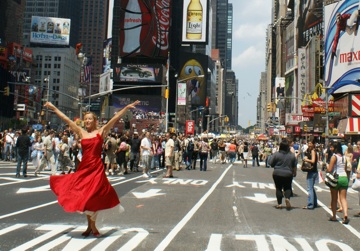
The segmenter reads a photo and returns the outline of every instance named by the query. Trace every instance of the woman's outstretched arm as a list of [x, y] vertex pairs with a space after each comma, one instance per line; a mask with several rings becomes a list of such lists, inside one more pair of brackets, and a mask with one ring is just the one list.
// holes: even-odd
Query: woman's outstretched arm
[[44, 106], [45, 107], [50, 109], [62, 120], [67, 124], [68, 124], [72, 131], [81, 135], [81, 133], [82, 129], [78, 126], [77, 126], [75, 122], [73, 121], [62, 112], [55, 106], [50, 102], [46, 102]]

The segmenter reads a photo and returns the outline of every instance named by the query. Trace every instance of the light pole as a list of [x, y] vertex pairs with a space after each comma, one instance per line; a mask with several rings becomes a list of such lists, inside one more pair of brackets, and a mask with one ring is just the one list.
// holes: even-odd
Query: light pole
[[[87, 56], [86, 58], [85, 53], [82, 53], [82, 48], [81, 46], [80, 51], [77, 55], [78, 59], [81, 64], [80, 69], [80, 76], [78, 92], [79, 100], [79, 115], [81, 121], [82, 119], [82, 105], [84, 93], [82, 80], [84, 75], [84, 67], [87, 61]], [[89, 98], [89, 102], [90, 102], [90, 98]], [[91, 96], [91, 92], [90, 95], [90, 97]], [[90, 85], [91, 87], [91, 82]]]
[[[174, 126], [176, 130], [177, 128], [178, 114], [179, 98], [178, 93], [179, 88], [179, 84], [186, 83], [183, 81], [185, 81], [197, 78], [202, 78], [206, 75], [200, 75], [196, 76], [192, 76], [187, 78], [181, 79], [176, 81], [176, 96], [175, 113], [175, 119]], [[187, 92], [187, 88], [185, 87], [185, 106], [188, 104], [186, 104], [187, 98], [186, 99]], [[183, 105], [182, 103], [181, 105]]]
[[[50, 86], [49, 88], [50, 79], [50, 75], [48, 75], [44, 80], [45, 83], [46, 81], [47, 85], [47, 94], [46, 101], [49, 102], [49, 92]], [[47, 123], [49, 121], [48, 118], [48, 108], [46, 108], [46, 119]]]

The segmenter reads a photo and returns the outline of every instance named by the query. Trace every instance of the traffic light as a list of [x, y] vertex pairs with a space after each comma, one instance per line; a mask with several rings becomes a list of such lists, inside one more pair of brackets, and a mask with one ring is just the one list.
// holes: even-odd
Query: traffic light
[[9, 96], [10, 94], [10, 90], [9, 86], [8, 86], [4, 88], [4, 94], [5, 96]]
[[307, 132], [308, 128], [306, 124], [303, 126], [303, 131], [306, 132]]
[[227, 123], [229, 122], [229, 117], [227, 116], [224, 118], [224, 122]]
[[267, 106], [267, 110], [268, 112], [272, 112], [273, 105], [271, 104], [273, 103], [268, 103]]

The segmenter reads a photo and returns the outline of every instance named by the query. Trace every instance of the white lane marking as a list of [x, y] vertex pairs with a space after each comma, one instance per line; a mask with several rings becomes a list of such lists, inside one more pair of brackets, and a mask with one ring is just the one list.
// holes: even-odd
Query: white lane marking
[[272, 201], [276, 201], [276, 198], [268, 198], [266, 194], [256, 193], [255, 192], [254, 197], [246, 196], [245, 197], [245, 198], [261, 203], [267, 203]]
[[222, 238], [222, 234], [211, 234], [209, 242], [206, 250], [204, 251], [221, 251], [221, 244]]
[[11, 214], [2, 215], [0, 216], [0, 220], [5, 218], [20, 214], [30, 211], [44, 207], [54, 204], [58, 203], [56, 202], [58, 201], [54, 201], [47, 203], [33, 207], [17, 211], [18, 212], [9, 213]]
[[36, 229], [36, 230], [45, 231], [50, 231], [38, 237], [33, 239], [30, 241], [19, 246], [14, 249], [11, 250], [14, 251], [19, 251], [28, 250], [30, 246], [31, 247], [35, 246], [55, 236], [72, 227], [73, 226], [65, 225], [52, 225], [48, 224], [50, 225], [44, 225]]
[[140, 199], [147, 198], [155, 197], [153, 196], [165, 195], [165, 193], [158, 193], [162, 190], [160, 189], [149, 189], [148, 191], [144, 192], [133, 192], [133, 194], [136, 198]]
[[223, 173], [219, 178], [212, 186], [208, 191], [194, 206], [184, 217], [171, 231], [156, 248], [154, 251], [160, 251], [164, 250], [175, 237], [179, 232], [187, 223], [194, 215], [203, 204], [206, 200], [213, 192], [233, 165], [231, 164]]
[[50, 185], [44, 185], [46, 186], [42, 186], [30, 188], [21, 188], [15, 193], [20, 194], [27, 193], [38, 192], [49, 191], [50, 189]]
[[8, 227], [4, 229], [0, 230], [0, 236], [4, 234], [8, 233], [12, 231], [14, 231], [27, 225], [28, 224], [15, 224], [15, 225]]
[[[54, 204], [58, 203], [56, 202], [58, 201], [54, 201], [50, 202], [37, 206], [21, 210], [9, 214], [3, 215], [0, 216], [0, 220], [8, 217], [20, 214], [26, 212], [34, 210], [40, 208], [45, 207]], [[138, 179], [142, 178], [142, 175], [140, 176], [125, 180], [124, 181], [113, 184], [111, 185], [114, 186], [119, 185], [125, 183]], [[32, 180], [34, 180], [33, 178]]]
[[[350, 225], [348, 224], [341, 224], [346, 228], [353, 234], [358, 238], [360, 239], [360, 232], [358, 231]], [[329, 215], [332, 215], [332, 213], [331, 209], [330, 209], [318, 199], [318, 203], [325, 211], [329, 213]], [[293, 183], [302, 191], [306, 194], [308, 195], [307, 189], [306, 191], [300, 184], [293, 180]], [[340, 217], [337, 216], [337, 220], [340, 221]]]

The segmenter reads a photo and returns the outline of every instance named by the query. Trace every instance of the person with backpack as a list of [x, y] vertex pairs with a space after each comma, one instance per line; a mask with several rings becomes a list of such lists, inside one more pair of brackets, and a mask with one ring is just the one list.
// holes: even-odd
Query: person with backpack
[[109, 169], [114, 176], [115, 172], [115, 166], [117, 165], [116, 156], [117, 145], [115, 137], [115, 133], [109, 133], [106, 141], [104, 144], [105, 153], [106, 153], [105, 159], [105, 163], [106, 167], [105, 174], [107, 175], [111, 174], [109, 172]]
[[196, 164], [199, 154], [199, 139], [196, 137], [195, 136], [193, 143], [194, 145], [192, 157], [192, 169], [196, 170]]

